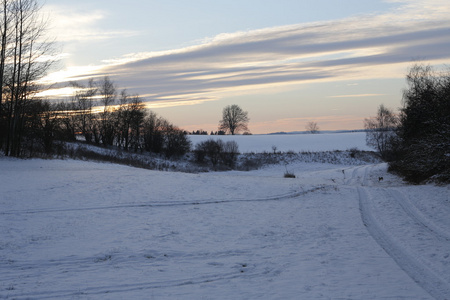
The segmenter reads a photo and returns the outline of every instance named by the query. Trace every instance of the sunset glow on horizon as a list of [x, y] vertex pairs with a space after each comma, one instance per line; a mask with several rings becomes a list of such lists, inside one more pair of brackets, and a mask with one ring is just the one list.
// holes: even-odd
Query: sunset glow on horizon
[[111, 77], [119, 89], [126, 89], [128, 93], [140, 95], [147, 106], [185, 130], [216, 131], [222, 108], [235, 103], [250, 113], [249, 128], [253, 134], [283, 131], [302, 131], [310, 120], [317, 122], [321, 130], [362, 129], [364, 119], [374, 114], [381, 103], [396, 110], [401, 104], [402, 90], [406, 85], [404, 79], [408, 69], [416, 61], [441, 67], [450, 61], [450, 2], [443, 0], [362, 1], [344, 0], [346, 5], [330, 0], [323, 0], [308, 4], [291, 1], [240, 2], [218, 1], [213, 4], [196, 1], [176, 5], [155, 1], [125, 6], [118, 1], [109, 1], [107, 6], [82, 0], [77, 2], [48, 0], [46, 10], [56, 24], [51, 31], [62, 46], [63, 55], [57, 69], [43, 80], [55, 90], [42, 95], [49, 98], [68, 97], [68, 84], [72, 81], [86, 83], [89, 78]]

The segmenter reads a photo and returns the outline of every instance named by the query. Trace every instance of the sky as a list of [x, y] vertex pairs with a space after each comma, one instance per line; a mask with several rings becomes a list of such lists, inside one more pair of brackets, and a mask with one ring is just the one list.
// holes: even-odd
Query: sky
[[255, 134], [276, 132], [303, 131], [308, 122], [316, 122], [321, 130], [344, 130], [361, 129], [365, 118], [375, 115], [380, 103], [395, 110], [402, 106], [402, 90], [406, 88], [405, 76], [412, 65], [418, 61], [440, 68], [450, 63], [450, 2], [446, 0], [319, 0], [309, 1], [287, 0], [189, 0], [126, 1], [110, 0], [46, 0], [41, 11], [48, 16], [48, 33], [55, 39], [60, 59], [42, 83], [53, 87], [41, 95], [49, 98], [69, 96], [73, 92], [67, 88], [70, 81], [87, 82], [88, 78], [100, 79], [107, 76], [116, 83], [119, 90], [126, 89], [129, 94], [139, 95], [149, 108], [183, 129], [216, 131], [225, 105], [236, 104], [248, 112], [250, 131]]

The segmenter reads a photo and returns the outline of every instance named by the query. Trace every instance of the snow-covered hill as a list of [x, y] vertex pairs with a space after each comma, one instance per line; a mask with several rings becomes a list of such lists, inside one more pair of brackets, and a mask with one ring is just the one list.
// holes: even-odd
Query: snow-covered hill
[[[152, 171], [111, 164], [66, 160], [17, 160], [2, 157], [0, 161], [0, 298], [15, 299], [336, 299], [450, 299], [450, 209], [449, 186], [409, 186], [393, 175], [386, 173], [386, 164], [366, 165], [327, 164], [296, 161], [288, 165], [273, 165], [250, 172], [225, 172], [194, 174]], [[295, 179], [282, 177], [287, 168], [296, 175]]]
[[345, 132], [343, 133], [331, 133], [309, 134], [283, 134], [261, 135], [190, 135], [189, 137], [194, 145], [207, 139], [220, 139], [224, 141], [236, 141], [239, 146], [239, 150], [244, 153], [251, 152], [272, 152], [274, 145], [278, 151], [286, 152], [289, 151], [297, 152], [308, 151], [330, 151], [339, 150], [343, 151], [354, 148], [364, 151], [374, 151], [366, 145], [366, 132]]

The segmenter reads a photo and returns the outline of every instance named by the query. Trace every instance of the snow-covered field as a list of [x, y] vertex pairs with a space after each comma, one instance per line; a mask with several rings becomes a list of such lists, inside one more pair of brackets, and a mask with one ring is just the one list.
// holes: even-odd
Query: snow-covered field
[[225, 172], [194, 174], [152, 171], [111, 164], [66, 160], [19, 160], [0, 157], [0, 298], [17, 299], [318, 299], [450, 299], [450, 211], [449, 186], [409, 186], [393, 175], [387, 173], [385, 164], [355, 166], [297, 162], [289, 165], [289, 169], [297, 175], [295, 179], [283, 178], [285, 165], [275, 165], [249, 172]]
[[209, 139], [220, 139], [224, 141], [235, 141], [238, 143], [240, 152], [244, 153], [253, 152], [273, 152], [272, 146], [276, 146], [277, 151], [287, 152], [288, 151], [298, 152], [307, 151], [328, 151], [339, 150], [344, 151], [353, 148], [366, 151], [374, 151], [366, 145], [366, 132], [347, 132], [345, 133], [331, 133], [309, 134], [284, 134], [262, 135], [222, 135], [218, 136], [202, 135], [190, 135], [189, 137], [194, 145], [202, 141]]

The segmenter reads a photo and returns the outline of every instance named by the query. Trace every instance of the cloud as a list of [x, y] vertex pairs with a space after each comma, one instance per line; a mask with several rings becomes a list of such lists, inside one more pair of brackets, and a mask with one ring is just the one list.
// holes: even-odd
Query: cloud
[[[283, 26], [243, 32], [229, 33], [206, 39], [198, 45], [167, 51], [130, 54], [118, 59], [105, 61], [103, 65], [90, 70], [89, 76], [109, 76], [121, 86], [132, 92], [147, 96], [147, 100], [155, 105], [172, 105], [191, 104], [216, 99], [222, 93], [227, 93], [242, 89], [251, 89], [258, 90], [267, 86], [343, 80], [355, 80], [375, 78], [396, 78], [403, 77], [407, 66], [418, 56], [433, 62], [441, 63], [450, 58], [450, 5], [443, 1], [435, 0], [427, 1], [405, 1], [402, 7], [394, 11], [379, 15], [366, 15], [340, 20]], [[59, 81], [70, 81], [78, 77], [62, 77]]]
[[49, 21], [49, 27], [50, 35], [55, 37], [57, 42], [82, 42], [96, 40], [103, 40], [137, 35], [137, 32], [124, 30], [106, 30], [99, 27], [99, 23], [106, 18], [106, 12], [99, 10], [90, 11], [86, 9], [76, 10], [72, 7], [67, 7], [59, 5], [49, 5], [43, 7], [42, 13], [44, 17], [48, 15]]

